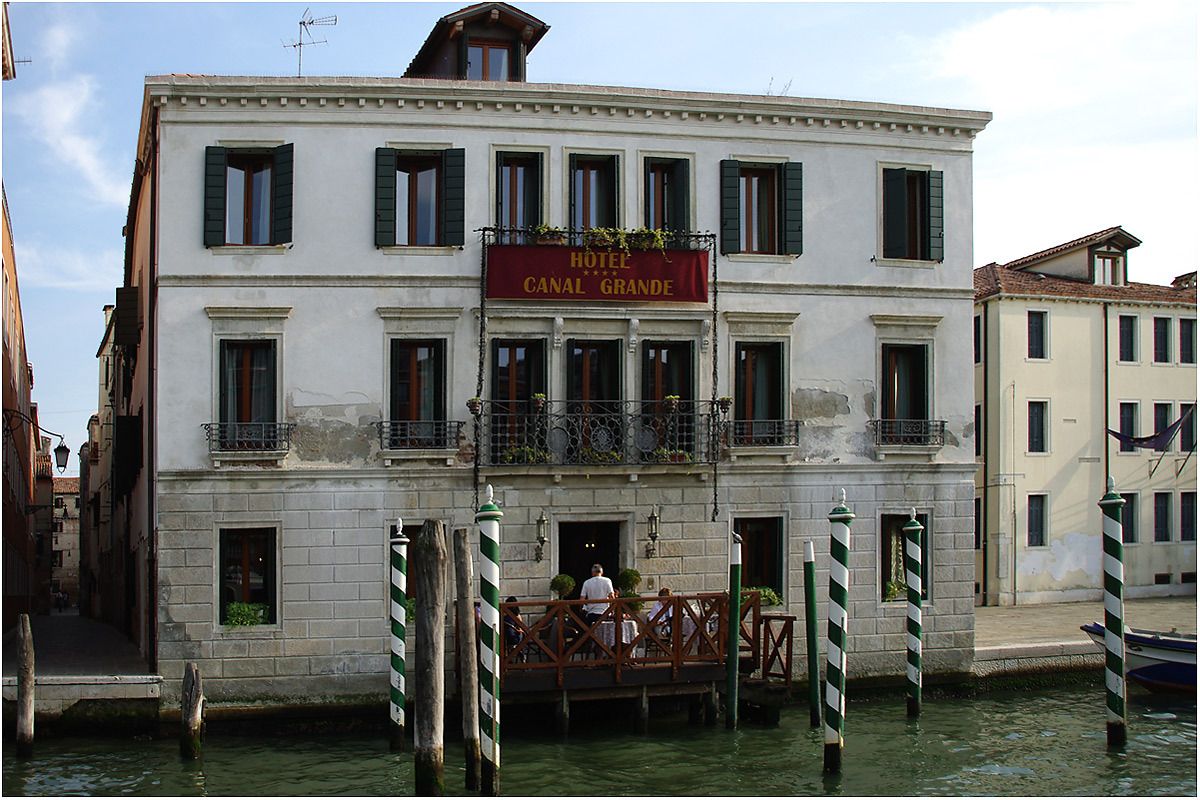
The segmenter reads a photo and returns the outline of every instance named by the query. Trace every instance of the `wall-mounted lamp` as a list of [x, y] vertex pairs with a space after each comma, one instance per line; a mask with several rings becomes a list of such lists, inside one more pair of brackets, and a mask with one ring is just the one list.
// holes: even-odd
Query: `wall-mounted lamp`
[[535, 549], [534, 557], [536, 562], [541, 562], [544, 557], [544, 547], [548, 539], [549, 522], [543, 510], [536, 522], [537, 532], [537, 545]]
[[8, 436], [14, 436], [16, 427], [15, 420], [20, 420], [28, 423], [42, 433], [48, 434], [59, 437], [59, 444], [54, 449], [55, 460], [58, 471], [62, 473], [65, 469], [71, 454], [70, 448], [66, 445], [64, 437], [60, 434], [48, 430], [40, 426], [29, 416], [17, 409], [4, 408], [5, 432]]
[[646, 546], [646, 557], [651, 558], [655, 556], [657, 552], [657, 541], [659, 534], [659, 516], [655, 506], [647, 519], [647, 524], [649, 541]]

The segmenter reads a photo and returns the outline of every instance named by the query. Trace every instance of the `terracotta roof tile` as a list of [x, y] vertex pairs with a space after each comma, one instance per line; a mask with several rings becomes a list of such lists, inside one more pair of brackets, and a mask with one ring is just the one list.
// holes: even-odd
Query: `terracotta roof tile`
[[1195, 287], [1184, 288], [1132, 282], [1122, 286], [1098, 285], [1083, 281], [1038, 273], [1010, 269], [1007, 264], [1003, 266], [992, 263], [975, 270], [973, 276], [976, 302], [995, 295], [1026, 295], [1046, 297], [1059, 297], [1088, 300], [1135, 301], [1195, 305], [1197, 294]]
[[53, 477], [53, 490], [55, 494], [66, 494], [64, 495], [78, 494], [80, 490], [79, 477]]

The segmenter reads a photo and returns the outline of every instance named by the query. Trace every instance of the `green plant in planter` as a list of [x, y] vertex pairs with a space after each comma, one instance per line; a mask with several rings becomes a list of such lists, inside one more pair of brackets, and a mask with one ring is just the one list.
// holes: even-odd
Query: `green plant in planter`
[[625, 568], [618, 573], [614, 581], [614, 586], [622, 596], [626, 596], [626, 592], [635, 594], [638, 587], [642, 581], [642, 576], [638, 570], [631, 568]]
[[576, 584], [575, 579], [568, 574], [561, 573], [554, 576], [550, 582], [550, 589], [558, 595], [559, 599], [563, 599], [574, 591]]
[[548, 451], [528, 446], [506, 448], [501, 457], [501, 464], [541, 464], [550, 462], [551, 456]]
[[661, 253], [665, 253], [666, 245], [666, 235], [662, 229], [653, 229], [642, 227], [629, 231], [625, 238], [629, 247], [641, 250], [657, 250]]
[[585, 249], [589, 251], [593, 249], [618, 250], [629, 253], [626, 230], [620, 228], [594, 227], [583, 231], [583, 244]]
[[225, 625], [231, 627], [241, 627], [265, 624], [269, 623], [269, 605], [262, 603], [229, 602], [225, 609], [226, 614]]
[[891, 601], [899, 599], [906, 596], [907, 592], [907, 587], [905, 583], [897, 580], [892, 580], [887, 582], [885, 589], [885, 601]]
[[651, 452], [651, 459], [656, 462], [663, 463], [691, 463], [693, 459], [691, 454], [684, 450], [670, 449], [660, 447]]
[[643, 601], [637, 599], [639, 596], [636, 591], [620, 591], [620, 597], [628, 600], [626, 605], [632, 610], [636, 612], [640, 612], [644, 605]]
[[744, 596], [752, 592], [759, 592], [760, 606], [765, 607], [779, 606], [783, 605], [783, 601], [773, 588], [764, 586], [757, 587], [744, 587], [742, 591]]
[[623, 458], [617, 450], [598, 450], [590, 448], [583, 448], [580, 452], [581, 459], [584, 463], [597, 464], [619, 464]]
[[564, 229], [550, 226], [545, 224], [540, 224], [529, 227], [527, 230], [528, 236], [538, 244], [562, 244], [565, 239], [566, 232]]

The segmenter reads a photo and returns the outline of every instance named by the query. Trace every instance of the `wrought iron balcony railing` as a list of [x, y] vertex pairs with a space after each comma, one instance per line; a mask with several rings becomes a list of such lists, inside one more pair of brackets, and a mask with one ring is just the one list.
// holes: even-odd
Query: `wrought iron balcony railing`
[[598, 228], [583, 230], [552, 228], [539, 226], [530, 228], [495, 227], [486, 229], [492, 237], [492, 242], [498, 244], [540, 246], [562, 246], [585, 247], [596, 250], [659, 250], [702, 250], [708, 248], [712, 239], [712, 234], [697, 233], [665, 229], [660, 231], [649, 232], [644, 229], [634, 230], [620, 230], [612, 228]]
[[203, 424], [211, 453], [242, 452], [276, 452], [289, 450], [292, 431], [296, 425], [291, 423], [213, 423]]
[[710, 463], [717, 457], [721, 422], [718, 410], [710, 402], [628, 401], [530, 401], [511, 402], [495, 401], [483, 403], [480, 414], [481, 434], [481, 462], [493, 465], [624, 465], [666, 463]]
[[460, 436], [464, 423], [460, 421], [425, 421], [393, 420], [375, 422], [379, 436], [380, 448], [386, 450], [413, 449], [458, 449]]
[[870, 427], [874, 430], [876, 446], [918, 446], [943, 447], [946, 422], [941, 420], [880, 419], [870, 421]]
[[774, 446], [796, 446], [799, 442], [799, 420], [731, 420], [726, 423], [727, 427], [727, 441], [730, 447]]

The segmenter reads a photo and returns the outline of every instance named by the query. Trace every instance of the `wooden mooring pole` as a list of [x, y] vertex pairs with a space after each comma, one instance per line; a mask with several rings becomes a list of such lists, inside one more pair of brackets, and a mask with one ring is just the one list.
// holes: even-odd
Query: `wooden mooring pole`
[[18, 650], [16, 755], [20, 757], [30, 757], [33, 751], [35, 696], [35, 671], [34, 650], [31, 626], [28, 614], [21, 613], [19, 617]]
[[1105, 671], [1107, 720], [1106, 725], [1108, 747], [1123, 747], [1127, 741], [1125, 683], [1125, 659], [1123, 589], [1123, 529], [1121, 514], [1126, 501], [1116, 492], [1114, 479], [1110, 476], [1107, 480], [1107, 492], [1098, 503], [1102, 510], [1102, 546], [1106, 658]]
[[188, 662], [185, 667], [182, 682], [180, 732], [180, 752], [182, 758], [190, 760], [198, 759], [202, 753], [203, 722], [205, 701], [200, 673], [196, 662]]
[[811, 541], [806, 541], [804, 560], [805, 623], [810, 714], [810, 727], [817, 728], [821, 727], [820, 679], [816, 589], [814, 545]]
[[845, 689], [847, 662], [845, 649], [847, 644], [850, 525], [855, 516], [846, 506], [846, 493], [842, 488], [839, 503], [828, 515], [831, 530], [830, 549], [827, 662], [826, 675], [824, 772], [837, 773], [841, 771], [844, 740]]
[[457, 663], [460, 679], [460, 697], [462, 708], [462, 727], [465, 755], [465, 789], [478, 791], [480, 778], [480, 751], [478, 694], [479, 686], [474, 606], [474, 575], [470, 536], [467, 528], [459, 528], [454, 531], [454, 556], [457, 593], [456, 602], [456, 618], [457, 632], [456, 641]]
[[416, 593], [415, 613], [416, 625], [420, 632], [416, 658], [416, 699], [414, 761], [415, 795], [420, 796], [442, 796], [444, 792], [444, 768], [445, 628], [447, 592], [446, 581], [447, 551], [442, 521], [427, 519], [414, 545], [413, 574]]

